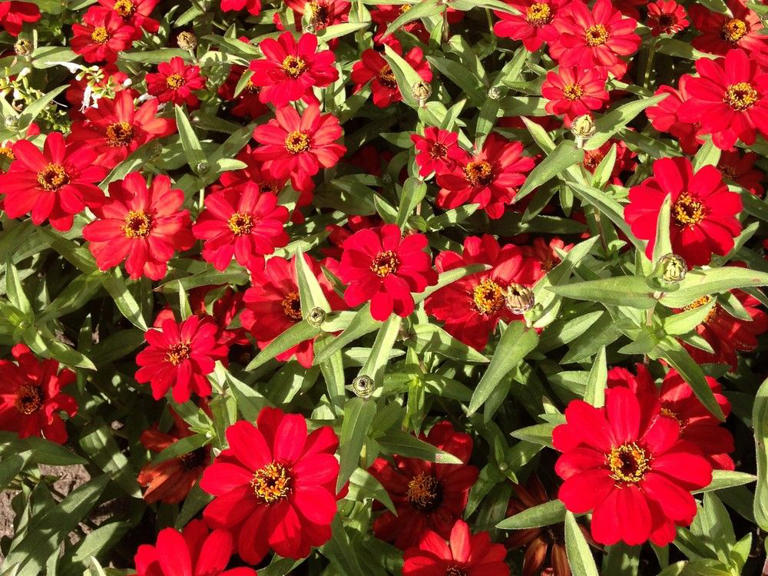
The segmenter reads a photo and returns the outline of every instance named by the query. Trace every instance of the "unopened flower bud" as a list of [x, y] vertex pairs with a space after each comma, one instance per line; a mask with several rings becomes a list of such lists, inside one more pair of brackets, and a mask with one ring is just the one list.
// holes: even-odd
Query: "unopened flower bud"
[[366, 375], [360, 375], [353, 380], [351, 387], [356, 396], [365, 399], [370, 397], [374, 393], [375, 385], [373, 379]]
[[412, 96], [418, 100], [419, 106], [423, 106], [432, 94], [432, 90], [430, 84], [422, 80], [420, 80], [415, 82], [412, 86]]
[[492, 100], [497, 100], [501, 98], [502, 94], [502, 92], [500, 88], [496, 86], [492, 86], [488, 91], [488, 97]]
[[184, 50], [191, 51], [195, 50], [198, 46], [198, 42], [196, 37], [193, 32], [186, 31], [182, 31], [177, 37], [177, 43], [180, 48]]
[[589, 139], [595, 134], [596, 130], [593, 118], [589, 114], [585, 114], [574, 119], [574, 120], [571, 126], [571, 131], [575, 138], [577, 147], [582, 148]]
[[313, 307], [310, 311], [306, 319], [309, 324], [314, 327], [318, 327], [325, 321], [326, 315], [326, 311], [319, 307]]
[[209, 171], [210, 167], [209, 163], [206, 161], [202, 161], [197, 163], [195, 169], [198, 174], [205, 174]]
[[22, 56], [27, 56], [31, 54], [33, 50], [33, 44], [28, 40], [23, 38], [19, 38], [14, 45], [14, 50], [17, 55]]
[[531, 309], [535, 303], [534, 293], [528, 288], [520, 284], [512, 283], [507, 288], [505, 296], [505, 304], [510, 311], [515, 314], [522, 314]]
[[669, 253], [660, 258], [659, 263], [661, 269], [662, 279], [667, 282], [680, 282], [685, 278], [688, 268], [684, 259], [680, 256], [673, 253]]

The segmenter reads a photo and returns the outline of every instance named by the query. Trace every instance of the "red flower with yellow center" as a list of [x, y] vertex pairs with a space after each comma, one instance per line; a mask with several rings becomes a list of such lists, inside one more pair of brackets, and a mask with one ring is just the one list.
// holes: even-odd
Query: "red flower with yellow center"
[[70, 44], [73, 51], [81, 55], [86, 62], [91, 63], [101, 62], [112, 63], [116, 61], [118, 53], [130, 47], [135, 34], [134, 27], [125, 23], [122, 17], [114, 11], [98, 6], [91, 6], [85, 13], [82, 24], [76, 22], [72, 26], [72, 38]]
[[763, 33], [763, 26], [759, 15], [747, 7], [746, 2], [739, 0], [727, 0], [726, 4], [731, 14], [710, 11], [703, 4], [695, 3], [691, 4], [689, 10], [694, 26], [700, 34], [692, 40], [693, 47], [701, 51], [725, 56], [729, 50], [738, 48], [748, 52], [754, 57], [763, 55], [768, 47], [768, 37]]
[[157, 73], [147, 73], [146, 78], [147, 90], [149, 94], [156, 96], [160, 102], [171, 102], [178, 105], [185, 104], [190, 107], [198, 107], [199, 99], [194, 92], [204, 88], [206, 79], [200, 75], [200, 67], [187, 65], [181, 57], [174, 57], [168, 62], [159, 63]]
[[[366, 49], [361, 55], [361, 60], [355, 63], [352, 69], [351, 79], [355, 84], [354, 92], [358, 92], [370, 82], [371, 86], [372, 99], [375, 106], [384, 108], [403, 99], [398, 86], [394, 73], [388, 63], [378, 51], [371, 49]], [[429, 83], [432, 79], [432, 72], [429, 64], [424, 58], [423, 51], [418, 47], [414, 47], [403, 57], [417, 73], [425, 83]], [[398, 46], [393, 47], [399, 54], [403, 50]]]
[[526, 50], [533, 52], [539, 49], [544, 42], [552, 41], [557, 37], [558, 33], [554, 25], [555, 18], [560, 15], [562, 8], [568, 4], [568, 0], [513, 0], [507, 3], [518, 12], [516, 13], [497, 11], [493, 13], [501, 19], [494, 25], [493, 32], [499, 37], [522, 41]]
[[606, 75], [602, 69], [596, 68], [582, 71], [577, 68], [562, 67], [556, 72], [549, 71], [541, 89], [542, 96], [548, 100], [545, 108], [550, 114], [564, 115], [565, 125], [569, 126], [573, 118], [601, 109], [610, 97], [605, 89]]

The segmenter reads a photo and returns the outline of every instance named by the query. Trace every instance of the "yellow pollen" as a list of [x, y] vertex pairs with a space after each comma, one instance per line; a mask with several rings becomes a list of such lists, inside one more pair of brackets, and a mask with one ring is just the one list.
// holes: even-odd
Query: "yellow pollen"
[[565, 98], [571, 101], [575, 101], [580, 99], [583, 94], [583, 89], [581, 85], [576, 83], [567, 85], [563, 89], [563, 94]]
[[487, 161], [471, 161], [463, 168], [466, 180], [473, 186], [486, 186], [493, 180], [493, 173], [492, 166]]
[[308, 67], [307, 63], [301, 58], [292, 55], [288, 55], [282, 62], [282, 69], [288, 77], [295, 79], [302, 75]]
[[629, 483], [637, 483], [643, 480], [646, 474], [650, 469], [650, 458], [644, 449], [640, 448], [636, 443], [626, 443], [622, 445], [611, 449], [610, 453], [606, 454], [606, 462], [611, 472], [611, 478], [618, 482]]
[[284, 297], [281, 303], [283, 311], [286, 317], [293, 321], [297, 322], [302, 320], [302, 316], [300, 300], [298, 292], [292, 291]]
[[4, 157], [10, 160], [15, 160], [15, 156], [11, 148], [6, 146], [0, 146], [0, 157]]
[[441, 504], [443, 496], [442, 491], [442, 487], [439, 481], [435, 476], [422, 472], [416, 476], [412, 477], [408, 484], [407, 499], [411, 506], [423, 512], [431, 511], [437, 508]]
[[397, 272], [401, 263], [399, 258], [396, 253], [390, 250], [386, 250], [378, 253], [372, 262], [370, 267], [371, 271], [381, 278], [384, 278]]
[[586, 29], [585, 34], [585, 40], [587, 45], [591, 47], [599, 46], [604, 44], [608, 41], [609, 34], [606, 28], [601, 24], [596, 24]]
[[25, 383], [20, 386], [15, 404], [18, 411], [23, 414], [30, 415], [37, 411], [42, 405], [43, 398], [41, 389], [33, 384]]
[[70, 179], [63, 165], [55, 163], [49, 163], [37, 176], [37, 180], [40, 186], [45, 190], [50, 192], [59, 190], [62, 187], [70, 183]]
[[748, 25], [743, 20], [736, 18], [732, 18], [723, 25], [722, 31], [722, 35], [724, 39], [734, 44], [735, 44], [749, 32]]
[[395, 75], [390, 66], [387, 64], [381, 68], [378, 76], [379, 80], [384, 86], [388, 88], [393, 89], [397, 88], [397, 83]]
[[167, 87], [172, 90], [177, 90], [185, 84], [185, 80], [183, 76], [179, 74], [172, 74], [167, 77], [166, 82]]
[[127, 122], [116, 122], [106, 127], [106, 137], [108, 145], [112, 147], [124, 147], [130, 145], [133, 139], [133, 127]]
[[179, 342], [171, 346], [168, 350], [165, 357], [168, 362], [175, 366], [177, 366], [189, 358], [191, 349], [190, 343]]
[[256, 471], [251, 479], [250, 484], [257, 498], [266, 504], [271, 504], [287, 497], [291, 490], [291, 477], [287, 469], [282, 464], [275, 462], [271, 462]]
[[149, 236], [152, 226], [152, 218], [142, 211], [129, 211], [125, 218], [125, 222], [123, 226], [123, 231], [126, 238], [145, 238]]
[[744, 111], [749, 109], [756, 104], [759, 99], [757, 90], [748, 82], [739, 82], [728, 87], [724, 95], [724, 102], [728, 104], [732, 109], [739, 111]]
[[136, 9], [135, 5], [129, 0], [117, 0], [114, 5], [114, 9], [121, 17], [126, 18], [130, 16], [135, 13]]
[[672, 216], [676, 225], [681, 228], [686, 227], [693, 228], [705, 218], [706, 214], [705, 206], [700, 201], [696, 200], [686, 192], [682, 192], [672, 208]]
[[412, 7], [412, 5], [410, 4], [402, 4], [400, 8], [400, 14], [402, 14], [408, 12]]
[[97, 27], [92, 31], [91, 36], [92, 41], [98, 44], [105, 44], [109, 39], [109, 34], [106, 28], [102, 26]]
[[491, 314], [498, 311], [503, 307], [505, 298], [504, 291], [500, 285], [487, 277], [478, 285], [473, 289], [473, 303], [478, 312], [482, 314]]
[[314, 1], [309, 3], [310, 19], [316, 29], [321, 29], [326, 27], [329, 16], [328, 6], [324, 4], [322, 5]]
[[308, 151], [311, 147], [311, 143], [310, 136], [304, 132], [294, 131], [288, 134], [285, 141], [285, 146], [288, 151], [293, 154], [297, 154]]
[[[708, 295], [697, 298], [689, 304], [683, 307], [683, 311], [691, 310], [707, 305], [712, 299], [712, 297]], [[705, 318], [702, 323], [705, 324], [712, 320], [716, 314], [718, 308], [717, 304], [715, 304]]]
[[253, 221], [250, 215], [245, 213], [236, 212], [229, 218], [228, 223], [229, 228], [235, 236], [243, 236], [251, 233], [253, 225]]
[[545, 3], [539, 3], [537, 2], [528, 7], [526, 13], [526, 21], [531, 25], [535, 27], [541, 27], [551, 22], [553, 18], [553, 14], [549, 5]]
[[685, 428], [686, 422], [680, 419], [680, 418], [675, 412], [670, 409], [666, 407], [662, 407], [660, 410], [661, 415], [665, 416], [674, 420], [678, 423], [681, 431]]

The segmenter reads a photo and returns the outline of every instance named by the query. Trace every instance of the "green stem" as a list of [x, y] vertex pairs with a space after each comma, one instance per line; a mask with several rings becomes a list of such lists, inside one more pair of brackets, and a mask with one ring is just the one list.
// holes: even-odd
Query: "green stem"
[[645, 64], [642, 81], [642, 86], [647, 89], [650, 89], [650, 77], [655, 56], [658, 39], [657, 37], [654, 37], [649, 47], [648, 51], [648, 55]]

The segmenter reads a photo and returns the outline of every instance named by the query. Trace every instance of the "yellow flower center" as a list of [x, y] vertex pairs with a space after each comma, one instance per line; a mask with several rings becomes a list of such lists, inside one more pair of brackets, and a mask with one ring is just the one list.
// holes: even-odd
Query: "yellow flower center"
[[45, 191], [56, 191], [70, 182], [70, 178], [65, 169], [61, 164], [53, 163], [49, 163], [42, 171], [38, 173], [37, 178], [39, 184]]
[[384, 86], [388, 88], [393, 89], [397, 88], [397, 83], [395, 75], [391, 67], [387, 64], [381, 68], [378, 76], [379, 80]]
[[299, 292], [292, 291], [287, 295], [284, 298], [281, 303], [283, 311], [286, 317], [293, 321], [297, 322], [302, 320], [302, 316]]
[[166, 360], [174, 366], [177, 366], [189, 358], [191, 349], [190, 343], [179, 342], [171, 346], [166, 353]]
[[[712, 300], [712, 296], [707, 295], [698, 298], [689, 304], [683, 307], [683, 311], [691, 310], [707, 305]], [[717, 311], [717, 304], [715, 304], [707, 315], [703, 322], [705, 324], [709, 322], [715, 315]]]
[[401, 263], [396, 253], [390, 250], [386, 250], [378, 253], [372, 262], [370, 268], [375, 274], [381, 278], [384, 278], [391, 274], [396, 273]]
[[601, 24], [596, 24], [586, 29], [585, 34], [585, 40], [587, 45], [591, 47], [601, 46], [607, 42], [609, 35], [607, 29]]
[[402, 4], [399, 10], [401, 15], [409, 11], [412, 7], [412, 5], [410, 4]]
[[702, 221], [706, 215], [706, 210], [703, 204], [691, 196], [687, 192], [683, 192], [678, 198], [672, 208], [672, 217], [675, 223], [681, 228], [686, 226], [692, 228]]
[[245, 213], [236, 212], [228, 219], [228, 226], [235, 236], [243, 236], [251, 233], [253, 225], [252, 219], [250, 215]]
[[126, 238], [145, 238], [149, 236], [152, 226], [152, 218], [142, 211], [129, 211], [125, 218], [125, 222], [123, 226], [123, 231]]
[[322, 5], [314, 1], [309, 3], [310, 16], [310, 20], [317, 30], [326, 27], [329, 17], [329, 13], [327, 5], [323, 4]]
[[491, 314], [501, 309], [504, 304], [504, 291], [500, 285], [487, 277], [478, 285], [473, 289], [473, 303], [479, 313], [484, 314]]
[[276, 462], [272, 462], [255, 471], [250, 483], [255, 495], [266, 504], [271, 504], [287, 497], [291, 490], [291, 477], [287, 469], [281, 464]]
[[127, 122], [120, 121], [109, 125], [106, 129], [106, 137], [108, 145], [112, 147], [124, 147], [130, 145], [133, 139], [133, 127]]
[[305, 72], [308, 66], [306, 62], [302, 58], [296, 57], [292, 55], [288, 55], [282, 62], [282, 69], [288, 77], [295, 79]]
[[177, 90], [185, 84], [185, 80], [183, 76], [179, 74], [172, 74], [167, 77], [166, 82], [168, 88], [172, 90]]
[[563, 90], [563, 94], [565, 98], [571, 101], [575, 101], [581, 98], [583, 94], [583, 89], [581, 85], [574, 83], [565, 86]]
[[0, 146], [0, 156], [3, 157], [7, 158], [9, 160], [15, 160], [15, 156], [11, 148], [7, 146]]
[[531, 25], [535, 27], [541, 27], [551, 22], [553, 18], [553, 14], [549, 5], [545, 3], [539, 3], [537, 2], [528, 7], [526, 13], [526, 21]]
[[641, 448], [635, 443], [626, 443], [620, 446], [612, 448], [610, 452], [606, 455], [606, 461], [611, 473], [611, 478], [618, 482], [631, 483], [637, 483], [643, 480], [646, 474], [650, 469], [650, 464], [651, 458], [647, 454], [645, 450]]
[[441, 503], [443, 498], [442, 487], [439, 481], [435, 476], [422, 472], [416, 476], [412, 477], [408, 484], [407, 499], [411, 506], [422, 512], [427, 512], [436, 509]]
[[722, 35], [724, 39], [734, 44], [735, 44], [749, 32], [748, 26], [743, 20], [736, 18], [732, 18], [723, 25], [722, 31]]
[[117, 0], [114, 5], [114, 9], [121, 17], [126, 18], [130, 16], [135, 13], [136, 9], [135, 5], [129, 0]]
[[109, 39], [109, 34], [106, 28], [102, 26], [97, 27], [92, 31], [91, 36], [92, 41], [98, 44], [105, 44]]
[[759, 99], [757, 90], [748, 82], [740, 82], [727, 87], [724, 97], [724, 101], [733, 109], [739, 111], [744, 111], [749, 109], [756, 104]]
[[308, 151], [311, 146], [311, 141], [309, 135], [303, 132], [297, 131], [293, 131], [287, 135], [285, 142], [285, 146], [288, 151], [293, 154], [297, 154]]
[[473, 186], [486, 186], [493, 180], [493, 172], [491, 164], [485, 161], [471, 161], [463, 168], [466, 180]]
[[33, 384], [25, 383], [20, 386], [19, 388], [15, 405], [19, 412], [26, 415], [30, 415], [37, 411], [42, 405], [43, 399], [41, 389]]

